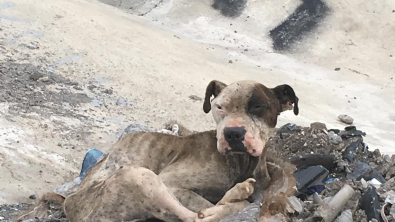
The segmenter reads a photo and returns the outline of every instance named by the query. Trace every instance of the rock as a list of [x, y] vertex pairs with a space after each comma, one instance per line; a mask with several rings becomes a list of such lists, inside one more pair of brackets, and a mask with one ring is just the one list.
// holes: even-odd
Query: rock
[[189, 99], [196, 101], [200, 101], [203, 99], [195, 95], [191, 95], [190, 94]]
[[337, 71], [340, 71], [340, 68], [336, 68], [333, 70]]
[[233, 63], [233, 61], [231, 60], [229, 60], [229, 63]]
[[260, 206], [259, 202], [254, 202], [242, 210], [221, 220], [220, 222], [254, 222], [258, 221], [258, 219], [260, 211]]
[[338, 117], [340, 120], [341, 121], [347, 124], [352, 124], [354, 120], [353, 118], [347, 115], [339, 115]]
[[329, 142], [335, 145], [339, 145], [342, 141], [342, 138], [338, 135], [336, 134], [332, 131], [331, 130], [328, 134], [329, 140]]
[[116, 101], [116, 105], [119, 106], [124, 105], [128, 105], [128, 101], [125, 99], [121, 97], [117, 99], [119, 100]]
[[347, 174], [346, 178], [349, 179], [361, 180], [361, 178], [363, 178], [367, 181], [369, 181], [373, 179], [373, 178], [377, 179], [380, 183], [386, 183], [386, 180], [375, 170], [369, 165], [365, 163], [358, 161], [356, 165], [355, 166], [353, 173], [349, 174]]
[[315, 123], [311, 123], [310, 126], [311, 129], [318, 133], [319, 132], [323, 132], [324, 130], [327, 131], [327, 128], [325, 124], [323, 123], [317, 122], [313, 122]]
[[350, 209], [346, 209], [348, 210], [343, 211], [340, 216], [337, 217], [335, 221], [336, 222], [353, 222], [352, 211]]
[[30, 195], [29, 198], [29, 199], [33, 199], [32, 200], [36, 199], [36, 195], [32, 194], [34, 195]]
[[153, 132], [153, 131], [145, 126], [138, 124], [131, 124], [120, 134], [119, 139], [120, 139], [124, 136], [128, 134], [133, 134], [137, 132]]
[[41, 78], [44, 77], [44, 74], [40, 72], [36, 72], [38, 73], [35, 73], [29, 76], [29, 79], [35, 81], [36, 81]]
[[380, 205], [377, 193], [375, 187], [370, 187], [365, 191], [363, 192], [361, 200], [361, 210], [362, 208], [365, 212], [369, 221], [375, 219], [379, 221], [382, 221], [380, 213]]
[[108, 94], [110, 95], [113, 94], [113, 89], [106, 89], [102, 92]]
[[279, 134], [284, 133], [288, 133], [296, 129], [297, 125], [296, 124], [288, 123], [284, 125], [278, 129], [276, 133]]
[[395, 166], [392, 166], [392, 168], [391, 166], [386, 174], [386, 179], [388, 180], [392, 178], [395, 178]]

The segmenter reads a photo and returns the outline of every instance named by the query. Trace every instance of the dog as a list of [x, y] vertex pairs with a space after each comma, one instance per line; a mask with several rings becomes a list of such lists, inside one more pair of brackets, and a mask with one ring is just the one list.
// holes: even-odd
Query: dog
[[[291, 86], [285, 85], [269, 88], [255, 81], [240, 81], [227, 85], [222, 82], [214, 80], [207, 85], [203, 107], [205, 113], [211, 112], [216, 123], [216, 130], [193, 133], [185, 133], [182, 137], [173, 135], [150, 132], [141, 132], [125, 136], [113, 145], [106, 156], [87, 173], [76, 193], [67, 197], [64, 202], [65, 213], [72, 222], [115, 221], [147, 221], [154, 219], [165, 221], [204, 222], [217, 221], [242, 209], [258, 198], [269, 184], [277, 184], [271, 178], [266, 161], [266, 144], [281, 112], [293, 109], [295, 115], [299, 113], [298, 98]], [[285, 191], [292, 189], [294, 183], [287, 183]], [[293, 166], [284, 166], [292, 170]], [[281, 188], [284, 183], [278, 183]]]

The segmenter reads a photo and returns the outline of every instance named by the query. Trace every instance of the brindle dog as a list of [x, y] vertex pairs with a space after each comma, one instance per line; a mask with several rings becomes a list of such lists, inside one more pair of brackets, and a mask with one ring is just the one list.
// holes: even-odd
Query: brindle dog
[[154, 218], [166, 221], [218, 221], [225, 216], [242, 209], [259, 196], [271, 182], [266, 163], [266, 143], [277, 122], [277, 118], [280, 113], [293, 108], [294, 114], [298, 115], [298, 99], [290, 85], [281, 85], [270, 89], [257, 82], [251, 81], [240, 81], [227, 85], [218, 81], [212, 81], [207, 87], [203, 108], [206, 113], [211, 111], [217, 126], [216, 130], [192, 134], [182, 137], [157, 133], [141, 132], [125, 136], [112, 146], [108, 154], [93, 168], [88, 172], [76, 193], [66, 198], [64, 205], [67, 216], [72, 222], [121, 221], [144, 221]]

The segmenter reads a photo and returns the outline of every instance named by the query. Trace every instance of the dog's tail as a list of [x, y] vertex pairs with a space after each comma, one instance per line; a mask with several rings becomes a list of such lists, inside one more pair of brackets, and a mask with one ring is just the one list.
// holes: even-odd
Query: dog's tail
[[34, 207], [27, 212], [17, 218], [17, 221], [20, 221], [32, 218], [46, 218], [55, 213], [53, 212], [55, 211], [60, 212], [60, 214], [64, 215], [64, 206], [63, 206], [65, 199], [64, 197], [58, 194], [51, 192], [50, 193], [46, 193], [41, 196], [38, 200]]

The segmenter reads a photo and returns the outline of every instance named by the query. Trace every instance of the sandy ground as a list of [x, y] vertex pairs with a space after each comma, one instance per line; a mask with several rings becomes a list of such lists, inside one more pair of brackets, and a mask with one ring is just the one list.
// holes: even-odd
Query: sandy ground
[[[236, 19], [223, 18], [217, 11], [211, 10], [209, 1], [166, 1], [144, 16], [137, 16], [133, 13], [91, 0], [42, 0], [38, 1], [22, 0], [0, 1], [0, 69], [2, 93], [0, 99], [0, 204], [6, 203], [27, 202], [30, 195], [49, 191], [77, 176], [84, 153], [91, 148], [106, 149], [116, 140], [119, 133], [130, 123], [135, 122], [154, 128], [160, 128], [167, 120], [176, 119], [195, 130], [205, 130], [214, 126], [211, 116], [202, 113], [202, 101], [188, 98], [193, 95], [203, 98], [206, 85], [214, 78], [229, 83], [242, 79], [254, 79], [270, 87], [285, 83], [292, 86], [300, 99], [300, 115], [295, 117], [291, 111], [280, 116], [278, 126], [291, 121], [304, 126], [316, 121], [325, 122], [329, 128], [344, 128], [343, 124], [336, 119], [339, 114], [348, 114], [354, 118], [356, 126], [367, 133], [366, 141], [371, 149], [379, 149], [384, 153], [395, 153], [394, 137], [395, 115], [392, 110], [395, 105], [394, 75], [395, 65], [395, 29], [393, 25], [395, 18], [395, 2], [389, 0], [360, 3], [356, 0], [348, 1], [327, 1], [334, 10], [321, 26], [290, 53], [282, 54], [273, 52], [267, 32], [291, 13], [299, 3], [288, 1], [251, 1], [243, 15]], [[44, 78], [34, 79], [36, 73], [42, 73]], [[338, 66], [342, 70], [334, 71]]]

